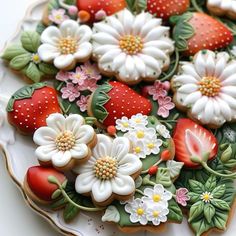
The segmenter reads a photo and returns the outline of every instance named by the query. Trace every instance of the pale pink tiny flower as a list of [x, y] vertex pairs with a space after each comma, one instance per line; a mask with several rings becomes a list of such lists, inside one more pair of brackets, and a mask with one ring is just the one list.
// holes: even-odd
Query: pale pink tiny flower
[[84, 73], [88, 76], [88, 79], [92, 79], [99, 80], [102, 78], [99, 71], [97, 64], [93, 63], [95, 64], [91, 64], [88, 60], [88, 62], [84, 63], [84, 65], [81, 65], [81, 68]]
[[178, 203], [183, 206], [186, 206], [187, 205], [187, 201], [191, 199], [190, 198], [188, 195], [188, 189], [184, 188], [180, 188], [176, 190], [176, 199], [177, 203]]
[[171, 97], [167, 96], [165, 97], [158, 97], [158, 101], [159, 109], [158, 107], [157, 115], [162, 116], [160, 117], [167, 118], [169, 115], [169, 110], [173, 109], [175, 106], [175, 104], [171, 101]]
[[74, 100], [80, 96], [80, 93], [78, 89], [78, 86], [76, 86], [72, 83], [67, 83], [67, 85], [61, 89], [62, 94], [62, 98], [65, 99], [67, 99], [71, 102], [76, 101]]
[[105, 11], [103, 10], [99, 10], [95, 15], [95, 19], [98, 21], [100, 21], [105, 19], [107, 15]]
[[65, 82], [69, 80], [71, 75], [71, 73], [70, 72], [60, 71], [59, 71], [56, 76], [56, 79], [59, 81]]
[[167, 90], [166, 92], [165, 86], [162, 82], [158, 81], [155, 81], [154, 85], [149, 87], [148, 91], [149, 95], [152, 95], [153, 96], [153, 100], [156, 100], [154, 101], [158, 100], [159, 97], [165, 97], [167, 94]]
[[81, 71], [83, 70], [79, 67], [77, 67], [75, 71], [76, 72], [72, 72], [70, 78], [72, 81], [72, 83], [82, 85], [87, 78], [87, 76], [84, 71]]
[[69, 15], [68, 17], [65, 13], [67, 12], [63, 9], [54, 9], [50, 12], [52, 13], [48, 16], [50, 21], [54, 23], [59, 25], [64, 21], [67, 19], [69, 19]]
[[80, 99], [76, 102], [77, 106], [79, 107], [81, 112], [85, 112], [87, 110], [88, 106], [88, 101], [90, 97], [89, 95], [87, 96], [81, 95]]
[[80, 91], [84, 91], [88, 90], [92, 92], [94, 92], [98, 86], [96, 83], [97, 81], [94, 79], [88, 79], [84, 80], [84, 81], [82, 85], [79, 85], [79, 89]]

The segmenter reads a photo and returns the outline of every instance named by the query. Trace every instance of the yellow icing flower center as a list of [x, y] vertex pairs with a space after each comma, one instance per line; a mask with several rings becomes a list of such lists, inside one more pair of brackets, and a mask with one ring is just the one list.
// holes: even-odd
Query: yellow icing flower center
[[103, 157], [97, 160], [94, 166], [94, 169], [95, 175], [98, 179], [103, 180], [109, 180], [115, 177], [117, 173], [118, 165], [117, 161], [114, 159], [108, 156], [107, 157]]
[[153, 211], [153, 217], [155, 217], [155, 218], [159, 216], [159, 212], [157, 211]]
[[54, 17], [58, 20], [61, 20], [62, 18], [63, 17], [59, 14]]
[[155, 194], [154, 196], [153, 194], [153, 201], [155, 202], [159, 202], [161, 200], [161, 196], [159, 194]]
[[34, 62], [36, 64], [40, 63], [41, 61], [39, 56], [36, 52], [36, 54], [33, 54], [31, 58], [32, 62]]
[[156, 146], [152, 143], [148, 143], [147, 146], [149, 149], [152, 149]]
[[56, 137], [55, 144], [56, 142], [56, 146], [59, 151], [63, 151], [64, 152], [69, 150], [73, 148], [75, 144], [76, 140], [76, 139], [72, 132], [68, 131], [66, 131], [61, 133]]
[[137, 131], [136, 136], [138, 137], [136, 138], [142, 139], [144, 137], [145, 133], [142, 131]]
[[119, 45], [123, 52], [124, 51], [126, 54], [133, 55], [137, 54], [141, 52], [143, 48], [143, 44], [142, 40], [140, 36], [126, 35], [120, 38]]
[[141, 216], [142, 215], [144, 214], [144, 210], [142, 208], [138, 208], [136, 212], [137, 212], [137, 214]]
[[136, 118], [138, 119], [135, 119], [135, 123], [140, 124], [141, 123], [141, 119], [140, 118]]
[[199, 90], [202, 94], [203, 95], [210, 97], [213, 97], [218, 95], [220, 91], [221, 87], [221, 83], [220, 79], [213, 77], [203, 77], [199, 83]]
[[58, 44], [61, 54], [74, 54], [77, 50], [77, 43], [76, 39], [72, 38], [69, 36], [66, 38], [61, 38], [59, 41], [59, 46]]
[[209, 203], [213, 198], [213, 196], [210, 192], [206, 192], [202, 194], [201, 197], [202, 201], [206, 202], [204, 203]]
[[130, 127], [129, 126], [128, 122], [125, 122], [121, 124], [126, 128]]
[[141, 152], [141, 148], [137, 146], [137, 147], [134, 148], [135, 153], [140, 153]]

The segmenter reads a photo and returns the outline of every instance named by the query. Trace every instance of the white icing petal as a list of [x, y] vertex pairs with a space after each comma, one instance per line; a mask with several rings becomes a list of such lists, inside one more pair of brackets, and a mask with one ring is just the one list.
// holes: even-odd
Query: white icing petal
[[131, 147], [130, 146], [130, 142], [127, 138], [123, 137], [119, 137], [114, 140], [112, 145], [111, 156], [115, 158], [119, 161], [122, 161], [122, 157], [123, 159], [129, 152]]
[[40, 59], [46, 62], [51, 62], [52, 60], [60, 55], [60, 53], [56, 47], [52, 45], [48, 44], [43, 44], [38, 48], [38, 52]]
[[133, 28], [132, 33], [136, 35], [139, 35], [141, 32], [141, 30], [145, 21], [146, 17], [146, 13], [142, 12], [141, 14], [137, 15], [137, 16], [134, 21], [133, 26]]
[[78, 50], [74, 55], [74, 56], [77, 60], [81, 60], [82, 61], [86, 58], [90, 56], [92, 52], [92, 46], [89, 42], [85, 42], [81, 44], [80, 44], [78, 48]]
[[236, 87], [234, 86], [226, 86], [221, 88], [221, 91], [223, 94], [227, 94], [235, 98], [236, 98]]
[[205, 122], [208, 123], [212, 120], [211, 119], [215, 118], [214, 117], [214, 112], [213, 108], [214, 110], [212, 99], [208, 99], [208, 101], [205, 106], [205, 116], [204, 114]]
[[85, 42], [89, 42], [91, 40], [92, 36], [92, 31], [89, 26], [85, 25], [83, 25], [79, 27], [76, 34], [77, 34], [77, 39], [80, 45], [81, 44]]
[[189, 105], [190, 103], [190, 105], [194, 103], [199, 99], [202, 97], [200, 96], [202, 96], [200, 91], [196, 91], [196, 92], [191, 93], [185, 97], [187, 98], [184, 99], [184, 105]]
[[54, 113], [50, 115], [46, 120], [47, 126], [51, 128], [57, 132], [58, 133], [60, 133], [64, 131], [65, 129], [65, 118], [62, 114], [58, 113]]
[[159, 61], [157, 61], [152, 57], [144, 54], [140, 54], [139, 56], [143, 61], [146, 65], [148, 67], [154, 71], [157, 71], [157, 73], [160, 73], [160, 66], [158, 62]]
[[113, 62], [112, 69], [115, 71], [119, 69], [121, 68], [119, 67], [122, 67], [125, 63], [127, 55], [126, 54], [122, 52], [122, 53], [119, 54], [119, 55], [114, 58]]
[[120, 21], [115, 17], [108, 17], [107, 20], [110, 24], [110, 25], [115, 28], [120, 35], [124, 35], [125, 34], [124, 27]]
[[228, 104], [223, 100], [219, 98], [216, 98], [218, 103], [221, 110], [221, 114], [223, 115], [225, 119], [229, 121], [231, 120], [231, 114], [232, 116], [231, 111], [231, 110]]
[[197, 54], [194, 64], [196, 71], [200, 77], [204, 77], [206, 74], [206, 62], [204, 57], [206, 56], [202, 54], [204, 53], [202, 53], [201, 52]]
[[215, 54], [209, 54], [207, 58], [205, 64], [206, 62], [206, 75], [209, 76], [214, 76], [215, 72]]
[[197, 101], [193, 106], [192, 109], [192, 113], [196, 115], [201, 112], [204, 108], [206, 103], [208, 102], [208, 98], [205, 96], [202, 97], [198, 100]]
[[59, 167], [63, 167], [69, 163], [71, 159], [71, 155], [70, 151], [66, 151], [66, 152], [59, 151], [59, 152], [52, 155], [51, 160], [53, 165]]
[[144, 43], [144, 46], [147, 47], [153, 47], [158, 48], [164, 51], [173, 51], [174, 49], [173, 43], [170, 39], [166, 38], [164, 42], [164, 40], [160, 41], [151, 41]]
[[113, 27], [108, 24], [101, 22], [99, 24], [95, 23], [94, 26], [94, 32], [103, 31], [108, 34], [112, 35], [114, 38], [119, 39], [119, 37], [122, 35], [117, 31], [113, 28]]
[[50, 144], [52, 145], [46, 145], [40, 146], [36, 149], [35, 154], [38, 158], [40, 160], [46, 162], [50, 161], [52, 156], [53, 155], [57, 153], [58, 153], [54, 144]]
[[123, 175], [132, 175], [140, 170], [142, 166], [142, 163], [136, 155], [132, 154], [126, 154], [119, 162], [119, 167], [118, 172], [122, 174]]
[[114, 59], [115, 58], [121, 54], [121, 50], [118, 48], [119, 49], [114, 49], [107, 52], [100, 58], [99, 64], [102, 65], [106, 63], [111, 63]]
[[118, 173], [116, 177], [115, 178], [111, 180], [112, 191], [115, 193], [119, 195], [129, 195], [133, 193], [135, 189], [135, 185], [134, 181], [130, 176], [122, 175]]
[[220, 93], [219, 96], [221, 98], [226, 102], [227, 102], [230, 107], [235, 109], [236, 107], [236, 100], [232, 97], [225, 93]]
[[226, 66], [227, 62], [229, 58], [228, 54], [226, 53], [218, 53], [217, 56], [215, 68], [215, 72], [214, 76], [218, 78], [219, 77]]
[[97, 144], [93, 149], [93, 156], [97, 159], [101, 158], [102, 157], [110, 156], [112, 147], [112, 142], [111, 138], [110, 138], [107, 136], [100, 134], [98, 134], [97, 137]]
[[120, 48], [116, 45], [111, 45], [107, 44], [109, 45], [102, 45], [93, 49], [93, 52], [96, 56], [96, 54], [101, 55], [103, 55], [110, 50], [117, 49], [118, 49]]
[[127, 75], [132, 76], [132, 75], [134, 72], [135, 68], [135, 64], [133, 59], [134, 58], [129, 55], [127, 55], [125, 64]]
[[61, 33], [59, 29], [55, 26], [51, 26], [47, 28], [43, 31], [43, 32], [41, 36], [41, 41], [44, 45], [44, 43], [54, 45], [52, 46], [57, 46], [58, 43], [60, 38], [61, 38]]
[[113, 36], [108, 34], [109, 33], [101, 32], [99, 33], [95, 33], [93, 36], [93, 40], [98, 43], [103, 45], [107, 44], [116, 45], [118, 44], [118, 40], [114, 37]]
[[223, 82], [222, 80], [222, 85], [227, 86], [231, 85], [236, 86], [236, 73], [232, 73], [234, 74], [229, 75], [229, 77], [227, 77]]
[[199, 82], [193, 77], [195, 76], [187, 75], [183, 74], [185, 75], [181, 75], [174, 77], [174, 82], [178, 82], [182, 84], [195, 83]]
[[86, 144], [90, 143], [93, 139], [95, 135], [94, 129], [89, 125], [84, 125], [79, 128], [78, 129], [76, 133], [76, 137], [77, 139], [76, 143], [86, 143]]
[[201, 80], [201, 78], [196, 71], [195, 67], [191, 64], [189, 63], [185, 63], [187, 64], [184, 64], [181, 68], [183, 72], [182, 74], [184, 74], [192, 76], [196, 79], [199, 80]]
[[118, 17], [123, 25], [124, 25], [124, 30], [125, 34], [130, 34], [132, 31], [132, 29], [134, 21], [134, 16], [129, 10], [125, 9], [124, 11], [120, 12], [120, 14], [118, 14]]
[[161, 21], [163, 20], [154, 18], [152, 19], [151, 19], [144, 24], [141, 28], [141, 36], [144, 37], [148, 34], [151, 30], [152, 29], [156, 27], [161, 25]]
[[59, 69], [63, 69], [69, 66], [73, 63], [74, 59], [74, 56], [71, 54], [64, 54], [66, 55], [61, 55], [55, 58], [54, 61], [54, 65]]
[[143, 60], [142, 60], [137, 56], [133, 56], [133, 58], [135, 65], [136, 70], [137, 70], [142, 77], [143, 77], [145, 76], [146, 66]]
[[167, 33], [169, 31], [169, 27], [166, 27], [161, 26], [157, 27], [151, 30], [144, 39], [145, 42], [156, 40], [163, 36], [163, 34]]
[[77, 144], [71, 149], [70, 150], [70, 151], [72, 158], [77, 159], [82, 159], [88, 156], [88, 148], [86, 144]]
[[112, 189], [111, 182], [107, 180], [105, 181], [96, 181], [92, 186], [92, 193], [93, 197], [96, 202], [103, 202], [107, 200], [111, 195], [112, 193]]
[[142, 52], [142, 53], [150, 56], [158, 60], [165, 60], [167, 59], [167, 55], [161, 50], [157, 48], [153, 47], [147, 47], [143, 49]]
[[224, 80], [228, 78], [230, 76], [234, 74], [236, 74], [236, 63], [235, 61], [230, 63], [224, 68], [224, 69], [219, 78], [222, 80]]
[[75, 114], [71, 114], [70, 116], [66, 117], [65, 122], [65, 129], [68, 130], [72, 131], [74, 135], [75, 134], [77, 133], [79, 128], [84, 124], [84, 118], [82, 116]]
[[44, 145], [53, 144], [55, 139], [57, 135], [57, 132], [55, 131], [51, 128], [47, 127], [42, 127], [41, 129], [37, 129], [34, 134], [33, 139], [36, 144], [40, 145]]
[[77, 31], [79, 26], [78, 22], [77, 22], [73, 20], [67, 20], [63, 22], [60, 26], [60, 31], [63, 37], [67, 37], [69, 36], [73, 38], [75, 38], [77, 35]]
[[178, 89], [178, 92], [183, 93], [191, 93], [197, 91], [199, 86], [195, 84], [191, 83], [187, 84], [185, 84]]
[[83, 173], [78, 176], [77, 177], [75, 182], [75, 186], [76, 192], [80, 193], [81, 194], [91, 192], [93, 184], [97, 181], [98, 181], [98, 180], [94, 178], [94, 174], [90, 172], [86, 172], [88, 173]]

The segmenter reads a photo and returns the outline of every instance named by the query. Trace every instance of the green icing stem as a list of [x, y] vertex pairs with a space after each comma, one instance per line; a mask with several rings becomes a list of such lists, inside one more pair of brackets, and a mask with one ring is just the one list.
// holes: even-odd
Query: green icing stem
[[[164, 160], [160, 159], [156, 162], [156, 163], [151, 166], [157, 166]], [[141, 174], [145, 174], [149, 172], [149, 169], [142, 171]]]
[[217, 176], [234, 179], [235, 178], [236, 180], [236, 173], [228, 174], [222, 174], [216, 171], [215, 171], [208, 166], [206, 162], [201, 162], [201, 165], [209, 172]]
[[49, 182], [57, 185], [59, 189], [60, 189], [63, 196], [66, 200], [74, 206], [81, 210], [92, 212], [101, 211], [105, 209], [106, 208], [92, 208], [83, 206], [76, 203], [71, 199], [65, 191], [63, 187], [60, 183], [56, 178], [57, 177], [51, 176], [49, 176], [48, 179]]
[[196, 11], [200, 12], [204, 12], [203, 11], [199, 6], [196, 1], [197, 0], [191, 0], [191, 3]]

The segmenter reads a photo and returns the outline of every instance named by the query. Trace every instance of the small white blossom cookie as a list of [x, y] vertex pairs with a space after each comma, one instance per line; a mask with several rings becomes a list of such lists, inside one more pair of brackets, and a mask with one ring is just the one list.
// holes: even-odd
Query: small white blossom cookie
[[92, 150], [92, 155], [88, 162], [75, 168], [74, 172], [78, 174], [75, 184], [75, 188], [78, 193], [92, 196], [93, 201], [96, 205], [103, 206], [107, 206], [114, 200], [129, 200], [135, 192], [135, 184], [134, 179], [139, 176], [142, 167], [142, 163], [136, 155], [130, 153], [131, 147], [129, 140], [124, 137], [118, 137], [113, 140], [109, 137], [102, 134], [97, 134], [97, 145]]
[[214, 14], [219, 16], [223, 16], [225, 15], [232, 19], [236, 19], [236, 0], [208, 0], [207, 3], [207, 7], [210, 12]]
[[62, 114], [54, 113], [49, 116], [46, 121], [47, 125], [36, 130], [33, 137], [34, 142], [40, 146], [36, 149], [35, 153], [41, 165], [46, 166], [52, 166], [56, 169], [64, 171], [73, 168], [77, 164], [87, 161], [91, 155], [91, 151], [90, 149], [96, 145], [97, 138], [96, 134], [94, 130], [91, 126], [84, 124], [85, 122], [83, 117], [79, 115], [75, 114], [69, 116], [65, 118]]
[[89, 59], [92, 52], [92, 46], [90, 42], [92, 36], [92, 32], [89, 26], [85, 25], [79, 25], [78, 21], [70, 20], [66, 20], [58, 27], [54, 26], [50, 26], [44, 30], [41, 36], [41, 40], [42, 44], [38, 49], [38, 53], [41, 60], [48, 63], [51, 62], [59, 69], [64, 70], [69, 70], [74, 68], [77, 62], [85, 62]]
[[212, 128], [216, 128], [221, 126], [226, 122], [230, 122], [235, 121], [236, 117], [236, 60], [230, 60], [229, 54], [224, 52], [216, 53], [208, 50], [204, 50], [196, 54], [192, 62], [183, 62], [178, 75], [174, 76], [172, 80], [172, 86], [174, 93], [174, 100], [178, 108], [188, 112], [188, 116], [202, 124]]
[[170, 62], [170, 55], [174, 50], [174, 46], [173, 42], [169, 37], [169, 27], [161, 26], [162, 20], [155, 18], [150, 14], [144, 12], [138, 15], [134, 16], [129, 10], [125, 9], [114, 15], [107, 17], [104, 21], [94, 24], [93, 31], [93, 56], [98, 62], [100, 70], [105, 74], [111, 76], [115, 75], [117, 79], [128, 84], [136, 84], [142, 80], [149, 81], [154, 81], [159, 77], [163, 70], [168, 69]]

